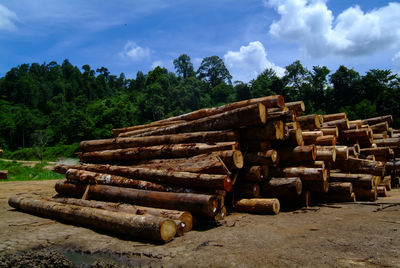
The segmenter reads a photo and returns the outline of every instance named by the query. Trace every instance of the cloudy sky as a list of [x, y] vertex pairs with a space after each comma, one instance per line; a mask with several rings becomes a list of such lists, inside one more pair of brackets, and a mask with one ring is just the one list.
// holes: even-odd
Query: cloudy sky
[[183, 53], [190, 55], [196, 69], [204, 57], [216, 55], [222, 58], [233, 76], [233, 80], [250, 81], [266, 68], [274, 68], [278, 74], [284, 73], [284, 67], [297, 60], [310, 69], [314, 65], [326, 66], [333, 72], [342, 64], [363, 74], [371, 68], [390, 69], [394, 72], [400, 72], [400, 1], [370, 0], [210, 0], [195, 1], [185, 0], [113, 0], [0, 0], [0, 77], [13, 67], [26, 63], [55, 61], [59, 63], [66, 59], [78, 67], [88, 63], [93, 70], [103, 66], [116, 75], [122, 72], [129, 78], [134, 78], [138, 69], [146, 73], [157, 65], [173, 70], [173, 60]]

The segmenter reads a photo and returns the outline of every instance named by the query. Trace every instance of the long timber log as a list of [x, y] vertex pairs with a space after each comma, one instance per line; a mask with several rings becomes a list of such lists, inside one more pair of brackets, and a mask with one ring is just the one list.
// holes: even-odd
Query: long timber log
[[[150, 136], [183, 133], [187, 133], [203, 131], [212, 131], [232, 129], [248, 126], [255, 126], [265, 124], [267, 120], [267, 111], [264, 105], [260, 103], [258, 103], [222, 113], [217, 114], [185, 123], [178, 124], [167, 127], [161, 127], [155, 130], [139, 134], [136, 136]], [[128, 135], [128, 132], [123, 135]]]
[[383, 115], [385, 116], [373, 117], [375, 118], [362, 119], [362, 124], [365, 124], [372, 125], [384, 122], [386, 122], [390, 124], [393, 123], [393, 119], [392, 115]]
[[211, 195], [187, 193], [181, 193], [161, 192], [142, 190], [104, 185], [90, 185], [69, 183], [63, 180], [57, 182], [55, 188], [58, 193], [65, 196], [76, 197], [81, 197], [88, 186], [88, 198], [91, 199], [103, 201], [120, 202], [137, 205], [151, 207], [187, 211], [195, 215], [210, 217], [212, 217], [216, 215], [218, 211], [217, 207], [218, 203], [215, 196]]
[[333, 163], [333, 167], [344, 171], [358, 173], [363, 173], [370, 174], [378, 176], [384, 176], [385, 168], [385, 164], [384, 162], [368, 160], [366, 159], [358, 159], [353, 157], [349, 157], [348, 160], [337, 160], [337, 161]]
[[127, 204], [108, 202], [99, 201], [93, 200], [86, 200], [74, 198], [57, 197], [55, 198], [43, 198], [41, 199], [60, 203], [81, 206], [94, 208], [107, 210], [115, 212], [122, 212], [140, 215], [144, 215], [146, 214], [166, 218], [173, 220], [182, 222], [184, 224], [183, 229], [184, 232], [187, 232], [191, 230], [193, 226], [193, 216], [188, 212], [176, 210], [161, 209], [157, 208], [138, 206]]
[[80, 155], [80, 160], [85, 163], [112, 163], [127, 162], [137, 160], [160, 158], [171, 158], [188, 157], [212, 152], [236, 149], [238, 145], [236, 142], [223, 142], [219, 143], [211, 144], [200, 143], [178, 144], [161, 145], [146, 147], [139, 147], [123, 149], [106, 150], [102, 151], [87, 152]]
[[318, 181], [327, 181], [327, 176], [328, 174], [326, 169], [318, 168], [296, 167], [288, 167], [284, 168], [271, 168], [270, 171], [270, 175], [273, 177], [300, 177], [302, 181], [313, 181], [311, 182]]
[[261, 186], [261, 195], [266, 197], [270, 197], [277, 198], [280, 200], [294, 200], [298, 198], [302, 192], [302, 183], [300, 177], [290, 177], [288, 178], [272, 178]]
[[136, 147], [146, 147], [159, 145], [172, 144], [197, 143], [209, 143], [220, 142], [239, 141], [239, 134], [235, 131], [210, 131], [204, 132], [185, 133], [169, 135], [152, 136], [128, 138], [118, 138], [94, 140], [80, 141], [79, 148], [81, 152], [86, 152], [107, 150], [114, 149], [120, 149]]
[[176, 235], [176, 226], [175, 222], [169, 219], [147, 215], [138, 215], [122, 212], [116, 212], [100, 209], [73, 205], [43, 200], [38, 198], [26, 197], [14, 195], [8, 199], [8, 204], [18, 210], [60, 220], [63, 220], [117, 233], [124, 234], [160, 242], [165, 242], [170, 240]]
[[330, 173], [329, 180], [332, 182], [348, 182], [352, 183], [355, 187], [361, 188], [372, 189], [375, 185], [377, 179], [375, 175], [367, 174], [357, 174], [351, 173], [353, 174], [343, 173]]
[[[233, 183], [228, 175], [210, 174], [203, 174], [188, 172], [165, 170], [160, 170], [148, 168], [142, 168], [122, 166], [104, 165], [86, 165], [85, 170], [95, 172], [115, 175], [138, 180], [142, 180], [187, 187], [190, 188], [200, 188], [214, 190], [223, 190], [230, 191]], [[76, 177], [78, 177], [83, 174], [90, 174], [83, 172], [84, 170], [75, 171]], [[106, 175], [104, 180], [108, 180]]]

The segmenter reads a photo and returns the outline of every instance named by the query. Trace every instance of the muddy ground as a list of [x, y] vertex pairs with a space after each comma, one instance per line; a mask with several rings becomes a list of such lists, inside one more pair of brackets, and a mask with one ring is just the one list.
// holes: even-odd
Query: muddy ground
[[364, 202], [318, 206], [291, 212], [283, 212], [275, 216], [234, 213], [226, 218], [219, 226], [202, 226], [166, 244], [158, 245], [138, 241], [133, 238], [117, 236], [19, 212], [8, 206], [7, 201], [8, 197], [17, 193], [36, 193], [47, 196], [55, 195], [54, 187], [55, 181], [0, 182], [0, 267], [27, 267], [31, 266], [54, 267], [220, 267], [400, 267], [400, 189], [389, 191], [390, 197], [380, 199], [374, 203]]

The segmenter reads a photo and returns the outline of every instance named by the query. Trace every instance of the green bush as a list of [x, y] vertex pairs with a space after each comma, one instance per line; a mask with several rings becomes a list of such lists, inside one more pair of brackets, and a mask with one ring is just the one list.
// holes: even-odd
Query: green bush
[[[55, 161], [59, 158], [70, 158], [77, 157], [73, 154], [78, 151], [79, 143], [75, 143], [70, 145], [58, 145], [51, 147], [46, 147], [43, 153], [43, 161]], [[13, 152], [5, 150], [2, 157], [7, 159], [22, 160], [38, 161], [40, 160], [38, 156], [35, 152], [35, 148], [21, 148]]]

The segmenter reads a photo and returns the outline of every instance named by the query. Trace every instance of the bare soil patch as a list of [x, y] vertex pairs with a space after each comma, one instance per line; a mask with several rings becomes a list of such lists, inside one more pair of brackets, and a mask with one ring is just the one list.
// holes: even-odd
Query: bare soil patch
[[27, 214], [19, 212], [8, 206], [7, 201], [11, 195], [19, 193], [35, 193], [46, 196], [53, 196], [55, 192], [54, 187], [55, 181], [0, 182], [0, 267], [23, 267], [32, 266], [61, 267], [75, 267], [81, 265], [88, 267], [130, 267], [134, 266], [149, 267], [311, 267], [400, 267], [400, 188], [389, 191], [390, 197], [380, 198], [378, 202], [340, 203], [289, 212], [281, 212], [278, 216], [256, 215], [237, 213], [230, 215], [218, 226], [202, 225], [181, 237], [176, 238], [170, 243], [159, 245], [138, 241], [130, 237], [123, 237]]

